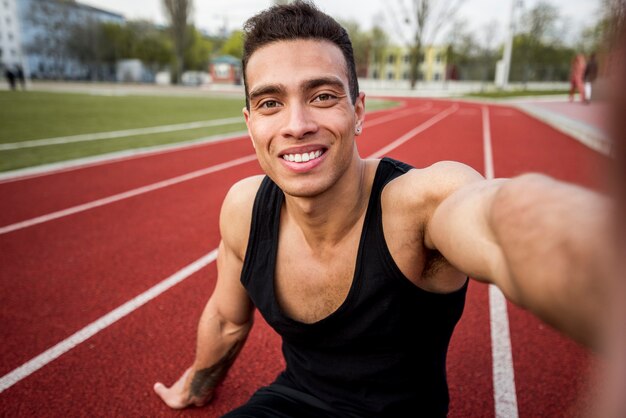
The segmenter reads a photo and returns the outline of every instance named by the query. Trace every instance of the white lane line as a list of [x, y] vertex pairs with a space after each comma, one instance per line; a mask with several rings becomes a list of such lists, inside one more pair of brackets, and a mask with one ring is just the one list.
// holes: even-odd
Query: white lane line
[[216, 260], [218, 251], [215, 249], [149, 289], [93, 322], [39, 355], [0, 378], [0, 393], [9, 388], [18, 382], [46, 365], [62, 355], [137, 309]]
[[110, 196], [86, 203], [19, 222], [2, 227], [0, 227], [0, 235], [32, 226], [81, 212], [132, 197], [176, 184], [232, 167], [256, 160], [256, 154], [250, 155], [219, 164], [155, 183]]
[[490, 122], [489, 111], [487, 107], [483, 105], [482, 110], [483, 140], [484, 157], [485, 171], [485, 178], [490, 179], [495, 179], [494, 169], [491, 132], [490, 127]]
[[387, 115], [376, 118], [370, 121], [366, 120], [364, 126], [367, 128], [371, 127], [394, 120], [400, 118], [407, 116], [411, 114], [423, 112], [430, 109], [432, 107], [432, 103], [430, 102], [426, 104], [419, 107], [402, 109]]
[[244, 122], [243, 117], [235, 117], [213, 120], [150, 127], [106, 132], [95, 133], [40, 139], [9, 143], [0, 144], [0, 151], [28, 148], [43, 146], [63, 144], [88, 141], [126, 137], [140, 135], [152, 134], [169, 132], [226, 125]]
[[458, 110], [459, 106], [455, 103], [450, 107], [434, 116], [416, 127], [399, 138], [393, 141], [368, 157], [366, 158], [379, 158], [421, 133], [452, 114]]
[[[491, 330], [493, 370], [494, 401], [496, 418], [519, 418], [512, 355], [507, 305], [506, 300], [500, 289], [493, 285], [489, 285], [490, 326]], [[494, 170], [489, 112], [487, 107], [483, 105], [482, 110], [485, 175], [487, 179], [494, 179]]]
[[132, 159], [136, 159], [146, 157], [204, 146], [214, 143], [248, 139], [248, 135], [247, 131], [240, 131], [215, 135], [174, 143], [137, 148], [130, 149], [92, 156], [57, 162], [0, 173], [0, 184], [19, 181], [56, 174], [109, 164]]

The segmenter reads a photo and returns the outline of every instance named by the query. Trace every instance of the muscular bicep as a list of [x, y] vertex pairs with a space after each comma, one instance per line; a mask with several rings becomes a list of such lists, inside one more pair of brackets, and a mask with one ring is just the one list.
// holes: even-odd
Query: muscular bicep
[[218, 315], [226, 322], [238, 326], [242, 326], [251, 321], [251, 317], [253, 308], [248, 296], [240, 281], [240, 277], [242, 268], [242, 261], [232, 249], [227, 246], [222, 239], [222, 241], [219, 246], [217, 263], [218, 277], [214, 291], [209, 302], [209, 306], [212, 310], [214, 314]]
[[244, 325], [251, 321], [253, 308], [250, 300], [240, 280], [249, 234], [253, 201], [260, 182], [260, 177], [253, 177], [239, 182], [233, 186], [225, 198], [220, 215], [220, 231], [222, 238], [219, 246], [217, 263], [218, 273], [218, 278], [214, 292], [208, 305], [216, 315], [220, 315], [223, 320], [234, 325]]
[[473, 278], [482, 281], [496, 284], [505, 291], [511, 287], [510, 279], [502, 251], [493, 230], [490, 218], [493, 201], [499, 189], [505, 180], [491, 180], [471, 183], [460, 188], [443, 200], [435, 210], [427, 226], [425, 240], [427, 247], [438, 250], [448, 261], [458, 269]]

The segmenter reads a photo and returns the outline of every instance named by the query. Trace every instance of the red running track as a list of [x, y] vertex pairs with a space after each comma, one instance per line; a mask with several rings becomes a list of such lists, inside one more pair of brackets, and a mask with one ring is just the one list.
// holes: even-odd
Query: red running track
[[[81, 211], [0, 234], [0, 316], [1, 320], [0, 373], [5, 390], [0, 393], [0, 410], [3, 416], [218, 416], [246, 400], [257, 387], [270, 382], [282, 368], [279, 340], [259, 316], [248, 342], [210, 407], [179, 412], [169, 411], [151, 391], [154, 381], [173, 382], [193, 358], [196, 321], [216, 281], [215, 263], [205, 261], [197, 272], [108, 325], [101, 325], [101, 318], [212, 251], [219, 244], [218, 215], [222, 199], [233, 182], [261, 171], [257, 163], [249, 160], [230, 167], [219, 166], [254, 153], [248, 138], [238, 138], [22, 179], [0, 182], [0, 229], [79, 205], [88, 205]], [[441, 160], [457, 160], [485, 172], [483, 115], [487, 112], [492, 142], [495, 177], [508, 177], [527, 171], [537, 171], [594, 188], [602, 188], [607, 159], [567, 136], [512, 108], [417, 99], [407, 100], [403, 109], [370, 113], [358, 145], [362, 156], [372, 155], [399, 138], [407, 139], [386, 154], [421, 168]], [[517, 405], [520, 417], [574, 417], [591, 402], [593, 356], [525, 312], [508, 305]], [[448, 357], [451, 417], [495, 417], [492, 350], [487, 286], [471, 282], [466, 309], [452, 339]], [[91, 202], [217, 165], [217, 171], [92, 208]], [[66, 341], [87, 326], [91, 338]], [[59, 343], [66, 344], [57, 357], [46, 351]], [[410, 139], [405, 135], [417, 126], [428, 127]], [[453, 113], [442, 120], [436, 119], [452, 107]], [[36, 364], [30, 361], [45, 352]]]

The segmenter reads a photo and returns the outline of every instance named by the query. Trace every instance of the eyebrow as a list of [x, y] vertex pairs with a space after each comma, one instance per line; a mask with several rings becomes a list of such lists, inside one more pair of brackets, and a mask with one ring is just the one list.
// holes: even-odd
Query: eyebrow
[[268, 95], [282, 95], [286, 90], [285, 86], [281, 84], [270, 84], [266, 85], [262, 85], [256, 88], [249, 93], [249, 99], [251, 102], [261, 96]]
[[[345, 93], [345, 86], [339, 79], [331, 77], [321, 77], [308, 80], [303, 83], [300, 89], [304, 92], [312, 90], [322, 86], [329, 86], [336, 89], [341, 90], [342, 93]], [[265, 85], [262, 85], [256, 88], [249, 93], [249, 99], [251, 102], [264, 95], [284, 95], [287, 89], [283, 84], [269, 84]]]
[[345, 88], [343, 83], [339, 79], [332, 77], [321, 77], [306, 81], [302, 86], [302, 91], [307, 91], [315, 89], [322, 86], [329, 86], [341, 90], [342, 93], [345, 93]]

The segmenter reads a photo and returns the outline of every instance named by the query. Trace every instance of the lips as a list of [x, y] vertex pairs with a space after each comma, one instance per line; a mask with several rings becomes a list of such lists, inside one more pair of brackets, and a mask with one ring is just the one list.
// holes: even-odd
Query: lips
[[327, 148], [319, 145], [313, 145], [309, 146], [288, 149], [279, 155], [283, 162], [283, 164], [291, 170], [300, 173], [304, 173], [314, 169], [316, 167], [325, 159]]
[[320, 157], [325, 151], [321, 149], [317, 149], [319, 150], [302, 153], [295, 153], [283, 154], [282, 158], [286, 161], [299, 163], [303, 162], [307, 162], [315, 159]]

